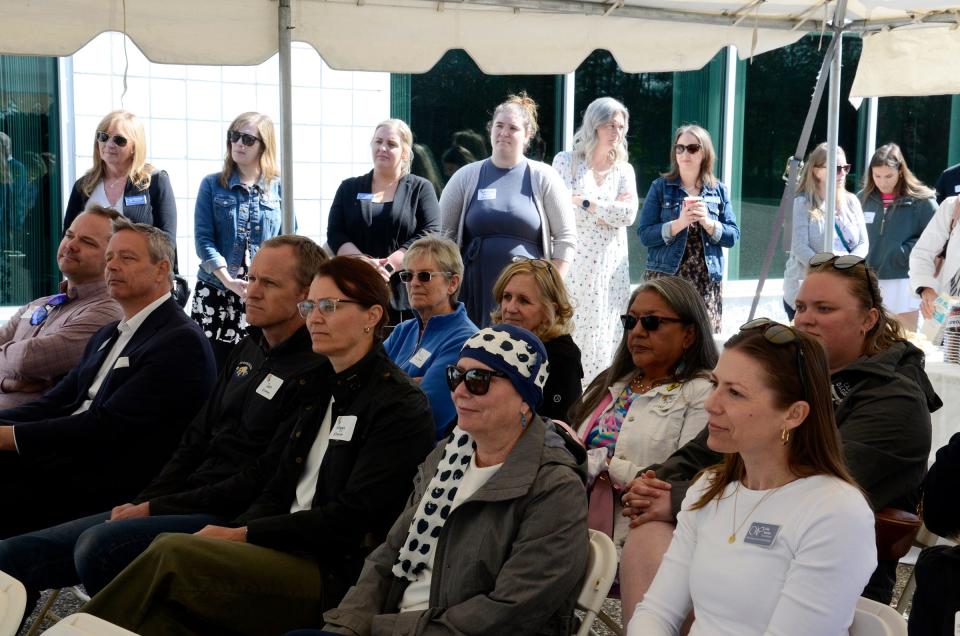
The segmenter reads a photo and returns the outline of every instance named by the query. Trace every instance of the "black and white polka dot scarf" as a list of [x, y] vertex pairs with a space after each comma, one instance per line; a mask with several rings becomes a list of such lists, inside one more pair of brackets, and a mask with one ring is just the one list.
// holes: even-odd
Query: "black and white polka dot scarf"
[[451, 432], [436, 470], [420, 502], [413, 518], [404, 544], [400, 550], [392, 571], [395, 576], [413, 581], [430, 563], [431, 554], [435, 549], [444, 524], [452, 509], [454, 500], [461, 481], [472, 460], [475, 450], [474, 442], [471, 436], [457, 426]]

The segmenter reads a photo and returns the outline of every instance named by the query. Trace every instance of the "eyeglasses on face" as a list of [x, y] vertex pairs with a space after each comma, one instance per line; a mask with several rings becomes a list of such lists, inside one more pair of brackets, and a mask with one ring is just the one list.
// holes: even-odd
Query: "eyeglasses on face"
[[96, 134], [96, 140], [101, 143], [106, 143], [112, 139], [115, 145], [119, 147], [125, 147], [128, 142], [127, 138], [119, 134], [111, 136], [107, 131], [98, 131]]
[[834, 269], [841, 270], [851, 269], [862, 262], [866, 280], [867, 286], [871, 299], [871, 308], [877, 307], [878, 303], [864, 258], [860, 256], [852, 254], [838, 255], [828, 252], [824, 252], [814, 255], [808, 262], [808, 267], [813, 268], [828, 264], [832, 265]]
[[446, 378], [449, 389], [452, 393], [463, 381], [468, 392], [477, 396], [485, 395], [489, 390], [491, 379], [493, 377], [508, 378], [507, 374], [497, 370], [477, 369], [472, 369], [464, 371], [455, 365], [449, 365], [446, 369]]
[[419, 271], [415, 272], [408, 270], [403, 270], [398, 273], [400, 280], [405, 283], [411, 282], [415, 277], [417, 281], [425, 284], [430, 282], [434, 276], [450, 276], [453, 274], [449, 272], [432, 271]]
[[658, 330], [663, 323], [683, 323], [683, 319], [653, 315], [636, 316], [628, 314], [620, 316], [621, 323], [626, 331], [632, 331], [638, 323], [647, 331], [650, 332]]
[[797, 331], [792, 327], [779, 323], [768, 318], [761, 317], [747, 322], [740, 327], [741, 332], [745, 331], [762, 330], [762, 335], [767, 342], [779, 346], [794, 344], [797, 352], [796, 358], [797, 370], [803, 396], [808, 395], [804, 378], [804, 356], [802, 343]]
[[698, 153], [702, 149], [702, 145], [698, 143], [692, 144], [676, 144], [674, 147], [675, 154], [680, 155], [684, 154], [685, 152], [692, 155]]
[[297, 303], [297, 307], [300, 314], [304, 319], [308, 319], [314, 310], [319, 310], [322, 314], [327, 315], [333, 314], [336, 310], [339, 303], [363, 304], [353, 300], [338, 298], [321, 298], [314, 300], [305, 300]]
[[242, 144], [248, 147], [252, 146], [261, 141], [258, 137], [248, 134], [233, 130], [227, 132], [228, 139], [232, 144], [242, 140]]

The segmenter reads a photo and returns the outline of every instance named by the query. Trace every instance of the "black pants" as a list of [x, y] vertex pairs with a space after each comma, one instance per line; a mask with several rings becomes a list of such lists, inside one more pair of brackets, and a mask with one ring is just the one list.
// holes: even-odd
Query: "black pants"
[[915, 565], [916, 587], [909, 619], [909, 636], [953, 636], [956, 611], [960, 611], [960, 547], [942, 546], [933, 546], [922, 551]]

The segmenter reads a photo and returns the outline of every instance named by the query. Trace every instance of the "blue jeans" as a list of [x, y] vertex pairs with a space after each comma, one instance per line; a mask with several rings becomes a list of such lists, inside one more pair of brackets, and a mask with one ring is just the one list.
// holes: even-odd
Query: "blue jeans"
[[0, 541], [0, 569], [21, 581], [27, 589], [28, 601], [28, 615], [42, 590], [68, 586], [82, 582], [91, 597], [108, 583], [146, 548], [158, 534], [165, 532], [192, 533], [211, 523], [223, 523], [222, 519], [209, 514], [177, 515], [137, 518], [107, 522], [111, 513], [104, 512]]

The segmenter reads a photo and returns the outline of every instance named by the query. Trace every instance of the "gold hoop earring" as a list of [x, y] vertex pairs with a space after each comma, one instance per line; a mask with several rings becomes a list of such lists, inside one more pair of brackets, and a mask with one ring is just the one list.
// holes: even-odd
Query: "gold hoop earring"
[[790, 432], [785, 427], [781, 432], [780, 438], [783, 445], [787, 445], [789, 441], [790, 436]]
[[369, 326], [365, 326], [363, 330], [365, 334], [366, 333], [369, 333], [371, 329]]

